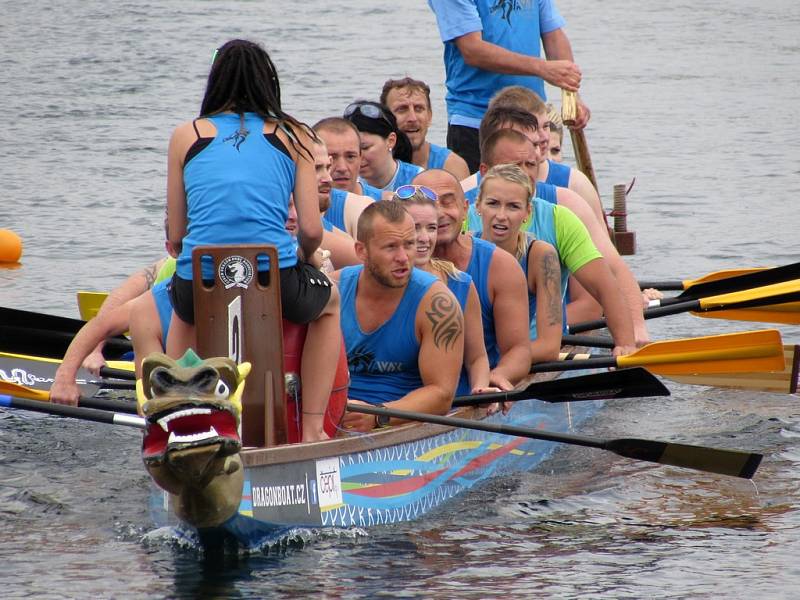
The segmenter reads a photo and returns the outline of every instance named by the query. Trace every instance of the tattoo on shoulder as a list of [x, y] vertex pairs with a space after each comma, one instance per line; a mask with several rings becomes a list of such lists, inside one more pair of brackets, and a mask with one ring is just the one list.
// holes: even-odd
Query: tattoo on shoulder
[[156, 279], [158, 272], [158, 263], [154, 263], [154, 264], [140, 271], [145, 279], [146, 287], [146, 291], [152, 288]]
[[463, 330], [463, 317], [455, 299], [452, 295], [442, 292], [436, 292], [431, 299], [430, 309], [425, 313], [432, 326], [433, 339], [436, 347], [449, 351], [462, 334]]

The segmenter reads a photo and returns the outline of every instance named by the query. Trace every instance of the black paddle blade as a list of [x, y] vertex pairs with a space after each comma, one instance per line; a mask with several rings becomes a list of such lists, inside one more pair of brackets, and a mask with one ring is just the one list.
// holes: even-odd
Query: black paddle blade
[[624, 457], [651, 462], [749, 479], [753, 477], [762, 459], [762, 455], [743, 451], [721, 449], [633, 438], [607, 440], [602, 447]]
[[550, 402], [558, 402], [660, 396], [669, 396], [670, 392], [658, 378], [642, 367], [634, 367], [569, 378], [565, 378], [544, 382], [531, 384], [527, 389], [532, 391], [531, 397]]
[[788, 265], [754, 272], [742, 275], [692, 285], [680, 294], [674, 298], [670, 299], [670, 303], [692, 300], [746, 290], [788, 281], [795, 279], [800, 279], [800, 261]]

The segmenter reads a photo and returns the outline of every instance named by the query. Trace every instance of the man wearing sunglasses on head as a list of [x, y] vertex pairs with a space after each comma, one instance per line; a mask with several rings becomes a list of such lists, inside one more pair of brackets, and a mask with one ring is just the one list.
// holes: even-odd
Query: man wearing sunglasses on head
[[329, 206], [324, 214], [326, 221], [335, 227], [348, 233], [352, 238], [356, 239], [358, 219], [362, 211], [374, 201], [381, 199], [382, 191], [360, 181], [358, 176], [361, 163], [361, 139], [357, 128], [345, 118], [331, 117], [317, 122], [312, 128], [325, 145], [330, 159], [330, 174], [332, 182], [329, 198]]
[[462, 232], [462, 226], [467, 216], [467, 203], [460, 183], [454, 175], [445, 170], [431, 169], [414, 178], [413, 183], [431, 188], [437, 195], [438, 225], [436, 248], [433, 256], [452, 262], [456, 268], [467, 273], [472, 277], [480, 300], [485, 344], [490, 366], [490, 385], [506, 390], [511, 389], [528, 375], [531, 361], [530, 346], [528, 335], [529, 311], [527, 282], [514, 256], [490, 243]]

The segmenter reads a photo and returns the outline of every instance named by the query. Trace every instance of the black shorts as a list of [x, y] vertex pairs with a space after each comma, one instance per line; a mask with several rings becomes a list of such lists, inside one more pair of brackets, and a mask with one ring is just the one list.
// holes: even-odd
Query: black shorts
[[449, 149], [462, 157], [467, 164], [470, 173], [474, 173], [478, 171], [480, 163], [479, 130], [474, 128], [460, 125], [448, 125], [446, 142]]
[[[299, 262], [294, 266], [280, 269], [281, 304], [283, 317], [292, 322], [299, 324], [306, 324], [316, 319], [327, 304], [331, 294], [332, 284], [326, 275], [307, 263]], [[179, 277], [176, 272], [170, 287], [170, 297], [175, 314], [186, 323], [194, 324], [193, 282]]]

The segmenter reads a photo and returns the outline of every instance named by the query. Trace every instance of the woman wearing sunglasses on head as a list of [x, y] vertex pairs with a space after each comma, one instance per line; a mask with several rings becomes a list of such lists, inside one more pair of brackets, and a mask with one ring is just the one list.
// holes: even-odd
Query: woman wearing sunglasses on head
[[394, 115], [382, 103], [360, 100], [349, 104], [344, 111], [344, 118], [352, 122], [359, 131], [361, 139], [362, 160], [359, 174], [361, 178], [369, 184], [382, 190], [391, 192], [401, 186], [409, 183], [423, 169], [411, 163], [412, 157], [412, 147], [407, 135], [399, 130]]
[[493, 167], [483, 176], [475, 208], [482, 222], [483, 229], [479, 236], [491, 242], [516, 257], [527, 278], [529, 303], [531, 359], [533, 363], [557, 359], [560, 349], [562, 329], [561, 272], [558, 254], [551, 244], [537, 239], [523, 230], [523, 224], [532, 216], [531, 199], [534, 193], [534, 188], [529, 177], [519, 166], [511, 164], [501, 164]]
[[404, 185], [396, 190], [391, 199], [402, 202], [404, 207], [414, 220], [416, 236], [416, 253], [412, 260], [415, 267], [437, 276], [450, 290], [459, 302], [464, 316], [465, 325], [464, 362], [456, 394], [461, 395], [500, 390], [489, 386], [489, 362], [484, 344], [483, 329], [478, 295], [470, 275], [456, 269], [452, 262], [431, 257], [437, 242], [438, 216], [436, 205], [437, 195], [433, 190], [424, 186]]
[[[319, 246], [323, 234], [320, 214], [312, 144], [314, 137], [309, 128], [282, 110], [278, 75], [265, 49], [247, 40], [231, 40], [215, 52], [198, 118], [176, 127], [169, 144], [167, 186], [169, 240], [179, 253], [171, 295], [174, 312], [167, 340], [167, 353], [176, 359], [195, 344], [192, 278], [201, 274], [193, 273], [191, 259], [193, 247], [209, 244], [273, 244], [278, 248], [282, 315], [292, 322], [309, 324], [302, 356], [301, 376], [303, 388], [303, 442], [328, 438], [322, 424], [336, 369], [336, 362], [329, 359], [340, 354], [339, 293], [327, 277], [308, 263]], [[285, 227], [292, 193], [297, 210], [298, 248]], [[210, 266], [204, 266], [202, 277], [214, 278]], [[259, 261], [259, 271], [269, 268]]]

